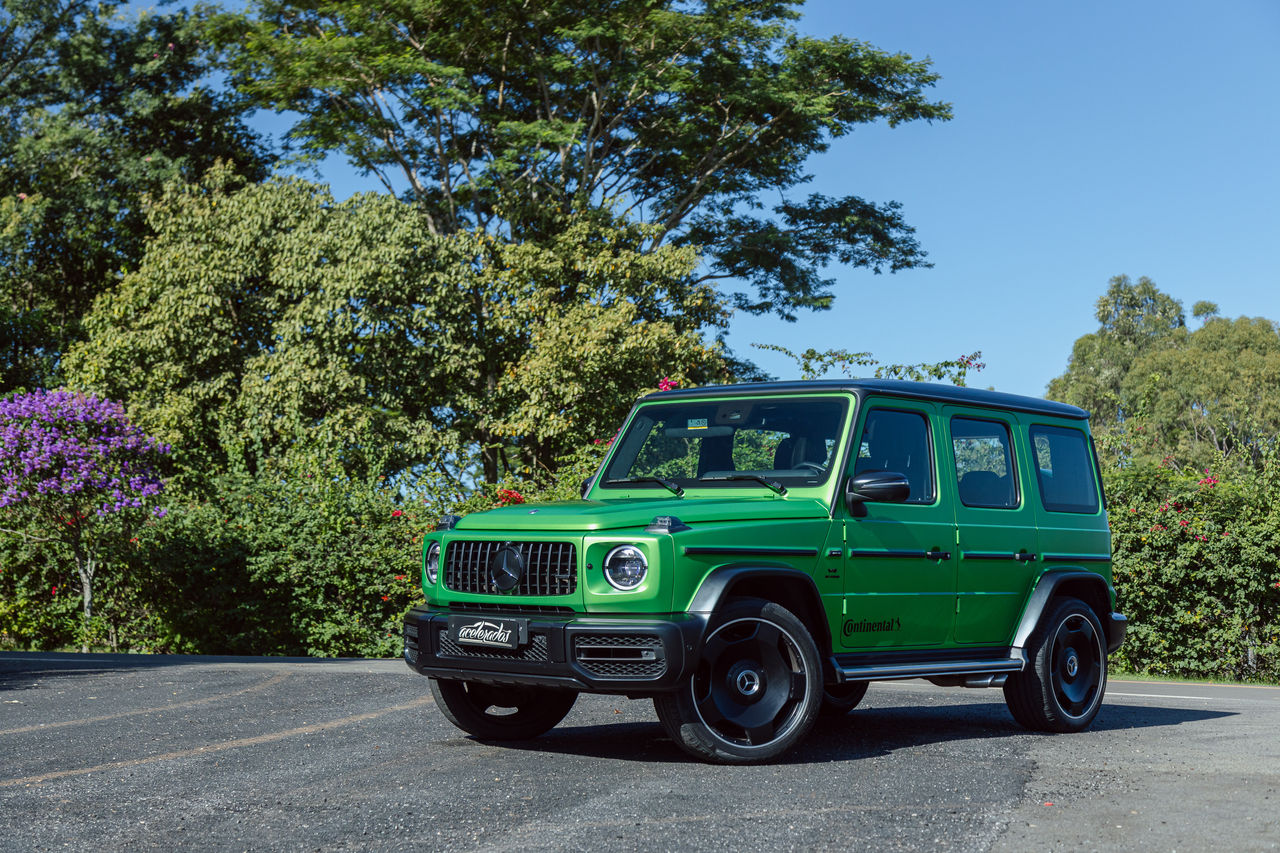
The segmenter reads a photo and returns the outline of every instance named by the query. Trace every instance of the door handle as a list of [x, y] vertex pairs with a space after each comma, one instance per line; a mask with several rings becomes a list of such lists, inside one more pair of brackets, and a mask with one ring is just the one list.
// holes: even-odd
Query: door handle
[[1033, 553], [1022, 552], [1013, 554], [1014, 559], [1020, 562], [1036, 561], [1037, 554]]
[[929, 559], [938, 560], [948, 560], [952, 557], [950, 551], [931, 550], [926, 552], [925, 556]]

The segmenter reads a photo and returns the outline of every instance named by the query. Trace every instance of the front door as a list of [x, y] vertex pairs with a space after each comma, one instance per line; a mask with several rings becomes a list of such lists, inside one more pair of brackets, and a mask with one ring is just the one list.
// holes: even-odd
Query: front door
[[935, 407], [926, 403], [871, 398], [859, 412], [859, 426], [848, 473], [854, 475], [867, 471], [890, 471], [906, 475], [911, 485], [910, 497], [903, 503], [864, 503], [865, 515], [845, 515], [845, 610], [840, 643], [846, 649], [873, 650], [939, 645], [946, 640], [952, 626], [955, 598], [955, 530], [951, 507], [939, 494], [936, 461], [939, 457]]

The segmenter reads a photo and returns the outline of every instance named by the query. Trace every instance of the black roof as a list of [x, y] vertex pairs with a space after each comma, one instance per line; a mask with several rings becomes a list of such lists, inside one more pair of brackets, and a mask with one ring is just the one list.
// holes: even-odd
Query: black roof
[[693, 397], [807, 393], [843, 391], [861, 395], [868, 393], [965, 405], [984, 406], [1072, 419], [1086, 419], [1090, 416], [1086, 410], [1068, 404], [1020, 395], [944, 384], [883, 379], [835, 379], [831, 380], [800, 380], [744, 383], [731, 385], [716, 385], [650, 393], [643, 400], [673, 399]]

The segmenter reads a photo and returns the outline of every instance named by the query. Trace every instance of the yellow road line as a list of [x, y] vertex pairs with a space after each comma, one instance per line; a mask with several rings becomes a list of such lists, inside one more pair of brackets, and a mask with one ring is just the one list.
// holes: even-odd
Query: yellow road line
[[111, 762], [91, 767], [55, 771], [31, 776], [0, 780], [0, 787], [39, 784], [57, 779], [202, 755], [248, 746], [253, 746], [280, 740], [297, 735], [310, 734], [342, 727], [399, 711], [407, 710], [431, 703], [433, 698], [428, 695], [410, 702], [323, 723], [312, 724], [293, 729], [245, 738], [184, 750], [175, 751], [143, 758]]
[[121, 712], [95, 717], [33, 725], [4, 730], [0, 730], [0, 736], [58, 728], [73, 725], [87, 724], [144, 714], [155, 713], [207, 704], [240, 695], [265, 689], [279, 683], [291, 674], [284, 671], [262, 682], [243, 689], [206, 698], [154, 707]]

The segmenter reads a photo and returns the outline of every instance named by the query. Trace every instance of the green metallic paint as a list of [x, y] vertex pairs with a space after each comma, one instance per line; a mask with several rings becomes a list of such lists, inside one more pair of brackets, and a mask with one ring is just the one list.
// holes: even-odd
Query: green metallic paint
[[[958, 402], [987, 402], [988, 394], [954, 395], [939, 404], [904, 393], [878, 397], [873, 388], [858, 386], [827, 391], [857, 396], [834, 462], [842, 473], [851, 471], [857, 431], [867, 409], [876, 404], [919, 411], [928, 417], [933, 445], [936, 500], [931, 504], [868, 503], [865, 517], [852, 517], [840, 499], [845, 477], [832, 477], [820, 487], [791, 490], [783, 497], [751, 482], [690, 487], [680, 498], [655, 485], [604, 489], [595, 484], [583, 501], [512, 505], [466, 516], [453, 529], [429, 532], [423, 541], [423, 560], [430, 543], [465, 540], [574, 542], [578, 549], [579, 584], [574, 595], [533, 597], [510, 594], [463, 594], [446, 589], [443, 582], [422, 585], [429, 604], [439, 607], [461, 602], [570, 607], [577, 612], [620, 617], [686, 613], [710, 575], [720, 569], [800, 571], [813, 579], [836, 649], [871, 652], [898, 649], [962, 649], [971, 644], [1009, 644], [1043, 572], [1071, 570], [1097, 578], [1114, 608], [1105, 509], [1092, 514], [1046, 512], [1040, 503], [1025, 429], [1031, 422], [1087, 430], [1087, 423], [1061, 408], [1029, 402], [1018, 411], [995, 412], [978, 406], [958, 408]], [[1022, 497], [1017, 510], [982, 510], [964, 507], [958, 502], [947, 418], [958, 413], [1005, 420], [1011, 427]], [[634, 544], [646, 554], [650, 572], [636, 590], [622, 592], [607, 584], [600, 567], [606, 552], [619, 544]], [[671, 532], [646, 532], [655, 516], [676, 516], [688, 527]], [[1010, 557], [1019, 550], [1053, 558], [1018, 561]]]

